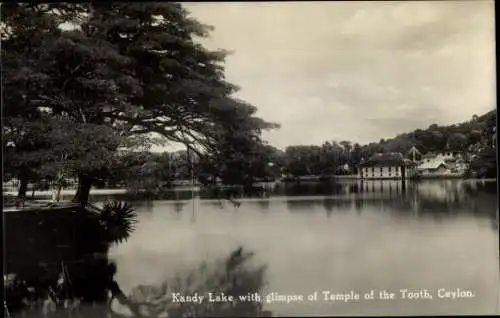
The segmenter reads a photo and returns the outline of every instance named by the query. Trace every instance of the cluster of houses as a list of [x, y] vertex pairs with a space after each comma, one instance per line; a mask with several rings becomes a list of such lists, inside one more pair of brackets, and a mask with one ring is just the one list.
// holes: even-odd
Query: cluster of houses
[[468, 169], [469, 158], [464, 158], [468, 155], [462, 152], [452, 151], [448, 151], [440, 153], [429, 153], [422, 155], [419, 150], [413, 146], [405, 157], [402, 153], [380, 153], [376, 154], [367, 160], [362, 162], [359, 167], [359, 178], [364, 179], [405, 179], [422, 178], [445, 177], [463, 177]]
[[424, 155], [418, 165], [417, 168], [421, 176], [463, 176], [467, 170], [468, 166], [466, 159], [463, 154], [454, 152], [447, 152], [445, 153], [437, 154], [431, 153]]

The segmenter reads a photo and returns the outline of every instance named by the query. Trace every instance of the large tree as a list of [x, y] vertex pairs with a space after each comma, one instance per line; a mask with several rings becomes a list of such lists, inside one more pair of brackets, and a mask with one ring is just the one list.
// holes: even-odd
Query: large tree
[[[61, 23], [73, 21], [78, 13], [82, 10], [82, 6], [74, 4], [35, 4], [3, 3], [1, 12], [2, 64], [2, 88], [3, 92], [2, 115], [4, 120], [3, 131], [3, 148], [5, 156], [6, 170], [12, 177], [18, 177], [21, 182], [19, 195], [22, 199], [25, 195], [28, 181], [37, 177], [37, 171], [43, 160], [39, 155], [41, 149], [50, 150], [50, 144], [43, 134], [47, 132], [47, 118], [45, 110], [39, 102], [39, 97], [45, 88], [46, 74], [39, 71], [40, 57], [43, 53], [43, 48], [60, 35], [61, 31], [58, 27]], [[52, 10], [58, 6], [57, 14]]]
[[[225, 81], [223, 63], [226, 53], [222, 51], [209, 51], [197, 42], [195, 38], [207, 36], [210, 28], [195, 21], [179, 3], [104, 3], [94, 4], [90, 19], [81, 27], [89, 37], [101, 39], [113, 45], [119, 54], [128, 58], [130, 66], [125, 73], [136, 80], [141, 90], [140, 94], [135, 94], [128, 100], [129, 108], [115, 107], [101, 113], [107, 118], [127, 123], [131, 133], [136, 134], [158, 133], [170, 140], [183, 143], [192, 151], [201, 156], [209, 156], [221, 159], [220, 154], [228, 150], [228, 143], [241, 142], [239, 145], [252, 146], [248, 143], [242, 142], [242, 139], [255, 141], [262, 129], [272, 128], [272, 125], [254, 116], [256, 108], [232, 97], [238, 88]], [[249, 149], [240, 149], [236, 151], [240, 157]], [[228, 164], [236, 164], [227, 159]]]
[[[43, 79], [43, 84], [35, 89], [35, 93], [27, 97], [23, 91], [26, 85], [17, 84], [16, 88], [28, 102], [30, 110], [36, 108], [37, 103], [48, 109], [50, 114], [70, 121], [81, 128], [76, 140], [87, 140], [95, 138], [92, 133], [97, 125], [113, 130], [115, 135], [129, 141], [132, 136], [145, 135], [147, 139], [153, 133], [163, 136], [168, 140], [183, 143], [199, 155], [218, 156], [227, 148], [228, 135], [241, 131], [247, 139], [253, 140], [260, 135], [260, 131], [274, 126], [254, 116], [256, 108], [232, 97], [238, 88], [225, 81], [223, 63], [225, 55], [224, 51], [209, 51], [196, 41], [196, 37], [205, 37], [210, 29], [190, 17], [180, 4], [174, 3], [94, 3], [79, 7], [82, 11], [72, 17], [73, 29], [69, 31], [60, 31], [60, 12], [57, 4], [51, 5], [51, 10], [44, 10], [38, 15], [51, 22], [51, 28], [39, 36], [43, 40], [34, 43], [26, 42], [33, 48], [16, 68], [21, 70], [26, 63], [33, 69], [32, 73]], [[88, 200], [89, 190], [95, 176], [108, 163], [97, 160], [92, 164], [73, 165], [80, 182], [75, 200], [84, 203]], [[11, 34], [8, 42], [19, 36], [26, 36], [29, 30], [15, 28], [19, 22], [18, 17], [38, 10], [38, 5], [15, 7], [6, 22]], [[118, 149], [119, 143], [113, 143], [114, 150]]]
[[262, 130], [277, 127], [277, 125], [266, 122], [261, 119], [254, 116], [257, 110], [254, 106], [239, 101], [231, 107], [228, 106], [227, 109], [218, 111], [218, 125], [215, 137], [218, 146], [216, 150], [210, 153], [203, 160], [204, 167], [203, 171], [221, 179], [224, 183], [233, 184], [240, 184], [249, 186], [258, 178], [265, 178], [268, 164], [273, 160], [272, 154], [272, 150], [267, 147], [263, 143], [260, 136]]

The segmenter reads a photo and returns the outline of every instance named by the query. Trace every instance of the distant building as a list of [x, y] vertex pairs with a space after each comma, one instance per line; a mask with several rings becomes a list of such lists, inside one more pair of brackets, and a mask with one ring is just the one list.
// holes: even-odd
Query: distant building
[[437, 154], [433, 152], [429, 152], [421, 156], [421, 160], [416, 163], [421, 164], [422, 164], [426, 162], [430, 162], [434, 160], [435, 160], [438, 155], [439, 154]]
[[[429, 153], [423, 156], [422, 160], [417, 167], [418, 173], [422, 176], [454, 175], [458, 175], [462, 174], [466, 171], [467, 167], [466, 159], [464, 157], [460, 152], [456, 151], [446, 151], [437, 154], [433, 153]], [[465, 152], [465, 156], [468, 157], [468, 156]]]
[[422, 175], [437, 174], [443, 174], [447, 172], [448, 168], [446, 162], [441, 158], [434, 158], [433, 160], [429, 160], [425, 161], [418, 166], [417, 168], [418, 172]]
[[352, 170], [349, 164], [345, 164], [339, 167], [338, 168], [336, 172], [337, 174], [344, 175], [352, 173]]
[[456, 160], [460, 158], [463, 159], [463, 155], [461, 154], [468, 154], [462, 151], [455, 151], [447, 150], [440, 152], [436, 153], [430, 152], [422, 156], [422, 160], [421, 161], [422, 163], [429, 162], [436, 160], [452, 161]]
[[408, 151], [408, 156], [413, 162], [417, 162], [422, 156], [421, 152], [414, 146]]
[[359, 165], [359, 172], [361, 179], [408, 179], [416, 176], [416, 164], [409, 160], [404, 160], [402, 153], [389, 153], [387, 154], [377, 154], [373, 156], [368, 160]]

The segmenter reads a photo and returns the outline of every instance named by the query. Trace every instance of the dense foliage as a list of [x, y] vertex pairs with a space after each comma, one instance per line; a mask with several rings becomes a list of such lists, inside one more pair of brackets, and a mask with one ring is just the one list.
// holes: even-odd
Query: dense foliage
[[[374, 142], [365, 145], [361, 145], [347, 141], [337, 142], [325, 142], [322, 146], [308, 145], [296, 145], [287, 147], [285, 153], [285, 163], [283, 167], [285, 172], [294, 176], [316, 175], [316, 176], [357, 172], [356, 168], [362, 159], [366, 160], [376, 153], [400, 152], [410, 158], [409, 151], [413, 146], [422, 154], [443, 152], [447, 150], [466, 152], [472, 155], [476, 154], [480, 157], [473, 166], [481, 166], [486, 163], [489, 167], [496, 166], [494, 146], [492, 138], [496, 128], [496, 109], [481, 116], [473, 116], [470, 121], [448, 126], [431, 125], [426, 129], [420, 129], [407, 133], [401, 134], [391, 139]], [[490, 168], [489, 175], [497, 175]], [[346, 172], [344, 166], [348, 168]]]
[[[157, 136], [162, 136], [160, 142], [173, 141], [183, 143], [199, 156], [219, 162], [235, 140], [230, 139], [237, 134], [245, 147], [236, 149], [236, 155], [252, 150], [246, 149], [260, 143], [261, 130], [278, 127], [255, 116], [256, 108], [233, 97], [238, 88], [225, 81], [223, 64], [226, 53], [222, 51], [210, 51], [197, 42], [197, 38], [207, 36], [211, 28], [191, 18], [186, 10], [178, 3], [130, 3], [108, 2], [109, 3], [66, 4], [62, 3], [40, 4], [7, 3], [2, 5], [2, 83], [4, 91], [5, 142], [7, 170], [11, 175], [19, 177], [23, 183], [49, 175], [65, 173], [79, 178], [79, 187], [74, 201], [87, 202], [91, 185], [104, 175], [116, 164], [118, 150], [125, 147], [150, 145], [158, 141]], [[65, 23], [73, 27], [63, 29], [59, 26]]]
[[402, 134], [392, 139], [386, 140], [381, 140], [378, 145], [384, 150], [390, 152], [406, 152], [414, 145], [421, 153], [446, 151], [447, 149], [459, 151], [472, 150], [476, 147], [482, 144], [490, 142], [493, 134], [493, 128], [496, 127], [496, 109], [481, 116], [473, 115], [471, 120], [458, 124], [446, 126], [440, 126], [436, 124], [432, 124], [426, 130], [418, 129], [409, 133]]
[[[391, 139], [365, 145], [345, 141], [337, 142], [326, 142], [322, 145], [299, 145], [289, 146], [283, 151], [262, 143], [239, 139], [237, 135], [230, 136], [234, 142], [227, 142], [219, 156], [198, 158], [194, 153], [189, 156], [187, 152], [153, 154], [145, 152], [130, 153], [122, 157], [114, 175], [114, 184], [122, 184], [134, 189], [159, 189], [171, 186], [174, 180], [190, 180], [194, 178], [204, 184], [210, 184], [217, 180], [225, 184], [244, 184], [262, 180], [276, 179], [283, 177], [326, 176], [356, 173], [357, 166], [362, 160], [366, 160], [376, 153], [402, 152], [408, 158], [413, 159], [410, 149], [415, 146], [417, 150], [416, 159], [428, 152], [440, 152], [448, 150], [467, 152], [472, 168], [471, 174], [492, 177], [496, 176], [496, 154], [492, 139], [496, 125], [496, 112], [492, 111], [480, 117], [475, 116], [473, 120], [458, 125], [444, 126], [431, 125], [429, 129], [410, 132]], [[448, 141], [443, 144], [444, 138]]]

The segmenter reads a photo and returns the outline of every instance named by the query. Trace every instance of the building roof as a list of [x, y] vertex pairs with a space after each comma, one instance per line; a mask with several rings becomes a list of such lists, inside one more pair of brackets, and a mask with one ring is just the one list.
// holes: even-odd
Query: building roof
[[446, 167], [446, 164], [444, 160], [440, 159], [441, 160], [432, 160], [429, 162], [425, 162], [419, 165], [418, 168], [420, 170], [425, 170], [429, 169], [434, 170], [432, 169], [437, 169], [442, 165]]
[[378, 153], [373, 156], [368, 160], [360, 164], [360, 167], [381, 167], [396, 166], [400, 166], [405, 165], [406, 162], [403, 157], [401, 153], [389, 153], [381, 154], [383, 153]]
[[425, 154], [421, 157], [424, 159], [434, 158], [438, 155], [437, 154], [430, 152]]
[[411, 146], [413, 147], [408, 151], [408, 154], [412, 154], [414, 153], [420, 155], [421, 155], [421, 153], [415, 146]]

